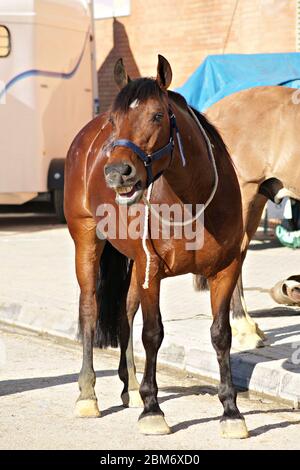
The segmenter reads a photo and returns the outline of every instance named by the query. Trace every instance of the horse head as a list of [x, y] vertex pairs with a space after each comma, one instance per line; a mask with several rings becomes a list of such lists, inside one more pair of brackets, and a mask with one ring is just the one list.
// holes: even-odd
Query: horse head
[[116, 192], [116, 203], [130, 205], [139, 201], [144, 191], [170, 164], [174, 143], [173, 130], [175, 119], [169, 107], [167, 91], [172, 79], [172, 71], [169, 63], [163, 56], [158, 55], [157, 78], [142, 78], [131, 81], [120, 58], [117, 62], [114, 71], [115, 80], [120, 90], [111, 108], [109, 115], [109, 120], [112, 126], [112, 132], [104, 172], [106, 184]]

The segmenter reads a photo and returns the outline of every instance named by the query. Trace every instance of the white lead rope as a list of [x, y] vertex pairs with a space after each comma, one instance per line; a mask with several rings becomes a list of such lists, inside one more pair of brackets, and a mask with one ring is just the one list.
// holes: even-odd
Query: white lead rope
[[[179, 222], [163, 219], [159, 213], [153, 207], [150, 202], [153, 183], [149, 185], [146, 196], [144, 197], [145, 207], [144, 224], [143, 231], [142, 244], [146, 257], [145, 279], [142, 287], [145, 289], [149, 289], [149, 283], [151, 260], [151, 255], [147, 246], [148, 230], [148, 225], [150, 210], [164, 225], [176, 227], [180, 226], [183, 227], [189, 225], [199, 218], [199, 217], [209, 205], [214, 198], [218, 185], [219, 179], [212, 145], [210, 140], [194, 111], [188, 106], [189, 111], [195, 120], [203, 135], [207, 146], [214, 173], [214, 185], [211, 194], [205, 203], [195, 215], [195, 216], [183, 222]], [[186, 162], [179, 133], [176, 133], [178, 144], [183, 166], [185, 166]]]
[[[147, 204], [145, 204], [144, 224], [143, 231], [142, 244], [146, 257], [145, 279], [143, 285], [141, 286], [145, 289], [148, 289], [149, 285], [150, 268], [151, 260], [151, 255], [146, 242], [148, 235], [148, 226], [149, 214], [150, 206]], [[147, 190], [147, 194], [145, 200], [150, 201], [153, 184], [153, 181], [149, 186]]]

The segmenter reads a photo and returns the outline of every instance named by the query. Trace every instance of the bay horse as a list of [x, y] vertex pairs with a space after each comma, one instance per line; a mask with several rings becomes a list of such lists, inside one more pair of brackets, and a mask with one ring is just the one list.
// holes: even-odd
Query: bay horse
[[[244, 226], [244, 237], [242, 245], [242, 261], [244, 260], [250, 243], [259, 225], [264, 207], [268, 199], [278, 204], [286, 195], [300, 201], [300, 173], [298, 140], [300, 117], [300, 90], [281, 86], [266, 86], [253, 88], [235, 93], [222, 99], [209, 108], [205, 113], [208, 118], [219, 131], [228, 149], [236, 170], [241, 190]], [[243, 292], [242, 275], [240, 275], [232, 300], [232, 328], [236, 347], [245, 350], [263, 346], [264, 334], [248, 313]], [[198, 278], [195, 284], [200, 286], [204, 283]]]
[[[121, 352], [118, 372], [124, 386], [121, 398], [125, 406], [144, 406], [137, 425], [141, 433], [148, 434], [168, 434], [170, 430], [157, 399], [156, 365], [158, 352], [163, 339], [163, 326], [159, 303], [160, 285], [163, 278], [187, 273], [202, 274], [207, 278], [210, 286], [213, 320], [211, 328], [211, 340], [217, 356], [220, 370], [219, 398], [225, 410], [220, 420], [221, 436], [228, 438], [244, 438], [248, 436], [247, 425], [236, 404], [237, 395], [232, 382], [230, 361], [231, 331], [229, 319], [230, 300], [241, 269], [241, 247], [243, 230], [240, 189], [233, 165], [220, 135], [205, 117], [190, 108], [181, 96], [168, 90], [172, 77], [171, 66], [165, 58], [158, 55], [157, 77], [130, 80], [121, 59], [115, 64], [114, 77], [120, 90], [110, 110], [91, 121], [75, 138], [68, 152], [65, 169], [65, 213], [69, 230], [75, 244], [76, 273], [80, 288], [79, 320], [83, 346], [83, 360], [79, 378], [80, 395], [76, 403], [75, 414], [80, 417], [100, 417], [95, 389], [95, 373], [93, 367], [93, 345], [104, 347], [120, 345]], [[173, 229], [169, 237], [152, 237], [153, 221], [148, 218], [155, 204], [190, 206], [190, 224], [194, 226], [197, 221], [199, 204], [204, 207], [203, 246], [194, 250], [187, 249], [188, 236], [177, 237]], [[146, 355], [144, 374], [140, 387], [136, 378], [132, 345], [132, 323], [140, 301], [143, 321], [142, 339]], [[120, 236], [121, 231], [128, 228], [133, 219], [129, 212], [138, 205], [144, 208], [142, 237]], [[103, 207], [113, 208], [116, 216], [116, 234], [103, 234]], [[128, 220], [124, 215], [124, 206], [128, 214]]]

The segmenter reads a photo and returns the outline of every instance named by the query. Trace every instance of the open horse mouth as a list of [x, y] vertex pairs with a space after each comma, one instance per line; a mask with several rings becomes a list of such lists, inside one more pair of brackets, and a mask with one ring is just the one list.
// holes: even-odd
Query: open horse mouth
[[125, 204], [129, 205], [137, 202], [141, 199], [143, 192], [142, 185], [141, 181], [139, 181], [133, 185], [127, 186], [123, 186], [115, 187], [114, 189], [116, 193], [116, 202], [119, 204]]

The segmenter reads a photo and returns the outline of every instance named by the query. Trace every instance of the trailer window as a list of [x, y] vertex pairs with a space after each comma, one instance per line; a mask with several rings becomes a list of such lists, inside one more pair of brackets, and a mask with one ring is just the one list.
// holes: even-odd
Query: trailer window
[[0, 25], [0, 56], [1, 58], [6, 57], [9, 55], [11, 47], [10, 35], [9, 31], [5, 26], [1, 25]]

